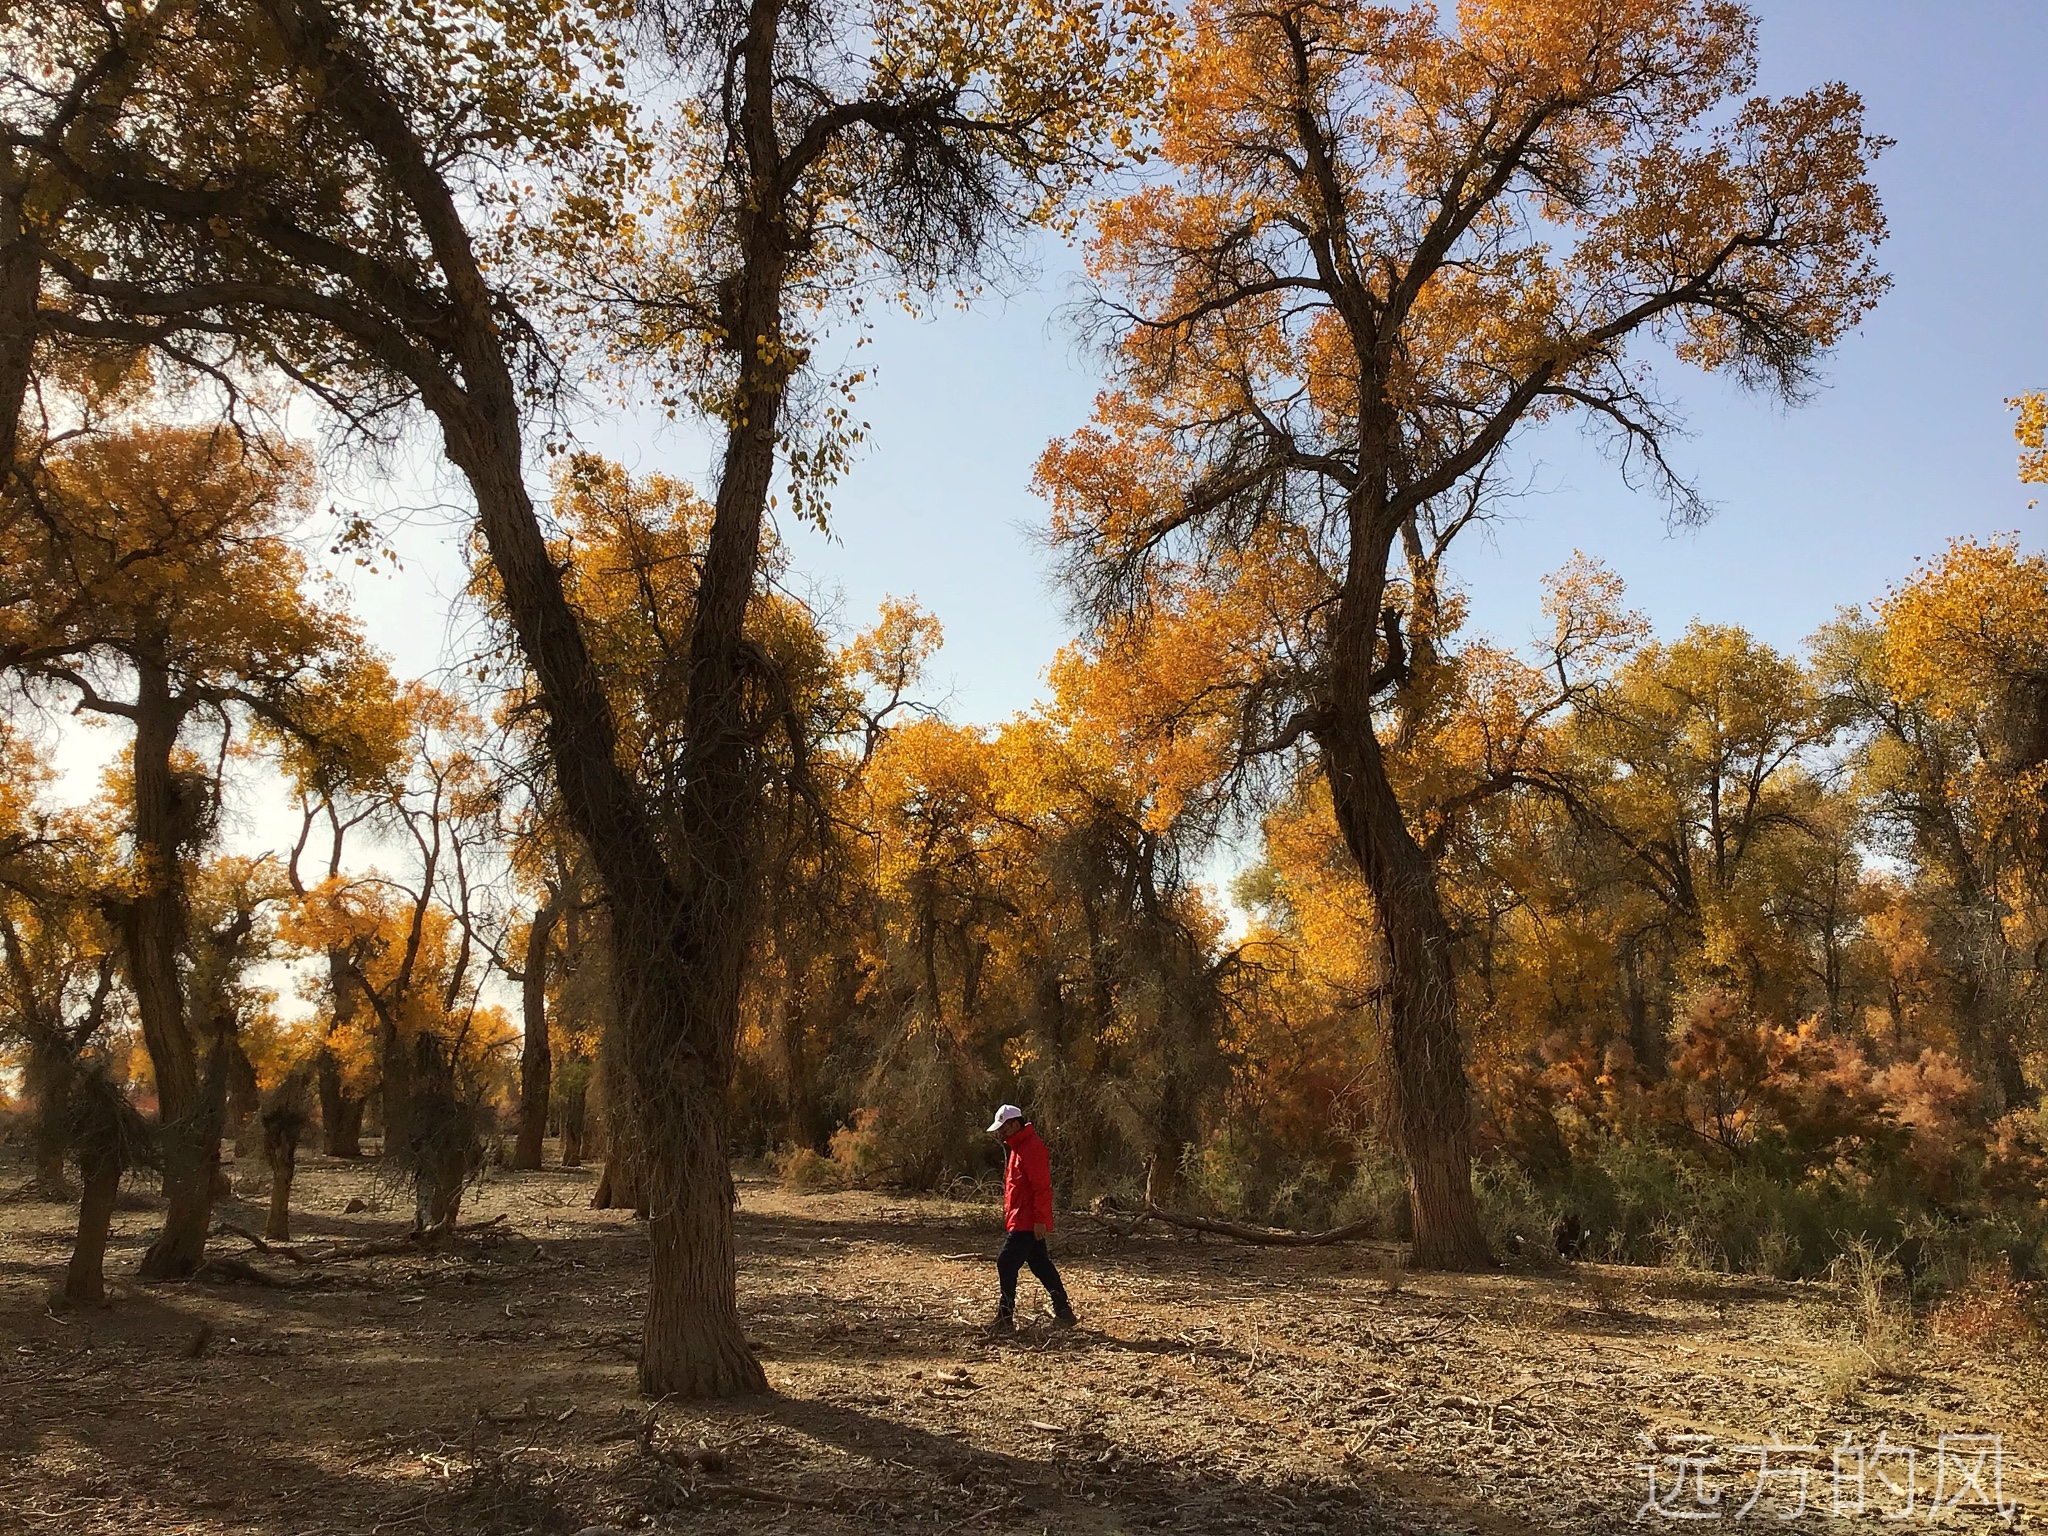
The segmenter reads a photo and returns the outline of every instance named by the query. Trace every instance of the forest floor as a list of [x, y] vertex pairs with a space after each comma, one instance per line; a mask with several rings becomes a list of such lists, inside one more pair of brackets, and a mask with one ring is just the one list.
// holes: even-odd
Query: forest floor
[[[492, 1175], [469, 1196], [465, 1221], [505, 1218], [450, 1249], [300, 1267], [222, 1234], [211, 1251], [245, 1258], [290, 1284], [139, 1285], [131, 1276], [156, 1217], [145, 1196], [125, 1199], [108, 1257], [113, 1300], [105, 1309], [50, 1311], [76, 1209], [18, 1198], [0, 1205], [0, 1531], [397, 1536], [625, 1531], [862, 1536], [900, 1532], [1600, 1532], [1654, 1528], [1681, 1511], [1760, 1529], [2048, 1529], [2048, 1375], [2038, 1365], [1918, 1349], [1904, 1378], [1857, 1381], [1841, 1304], [1828, 1287], [1604, 1266], [1460, 1277], [1407, 1274], [1370, 1244], [1298, 1250], [1114, 1233], [1072, 1217], [1054, 1243], [1084, 1326], [1055, 1334], [1041, 1318], [1000, 1344], [978, 1336], [993, 1307], [994, 1208], [878, 1193], [795, 1195], [766, 1180], [741, 1181], [740, 1304], [774, 1390], [767, 1397], [713, 1405], [638, 1400], [632, 1367], [648, 1242], [628, 1214], [587, 1210], [592, 1170]], [[305, 1158], [294, 1230], [303, 1243], [399, 1235], [410, 1205], [371, 1166]], [[235, 1201], [219, 1219], [260, 1230], [260, 1207]], [[1853, 1515], [1857, 1457], [1865, 1469], [1863, 1516]], [[1020, 1314], [1043, 1301], [1027, 1273]], [[28, 1170], [0, 1162], [8, 1189]]]

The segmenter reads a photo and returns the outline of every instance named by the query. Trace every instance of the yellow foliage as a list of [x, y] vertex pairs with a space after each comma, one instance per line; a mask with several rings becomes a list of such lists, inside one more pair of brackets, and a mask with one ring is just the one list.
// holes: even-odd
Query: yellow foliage
[[2048, 393], [2034, 391], [2009, 400], [2007, 406], [2017, 413], [2014, 432], [2020, 446], [2019, 477], [2023, 483], [2048, 483]]

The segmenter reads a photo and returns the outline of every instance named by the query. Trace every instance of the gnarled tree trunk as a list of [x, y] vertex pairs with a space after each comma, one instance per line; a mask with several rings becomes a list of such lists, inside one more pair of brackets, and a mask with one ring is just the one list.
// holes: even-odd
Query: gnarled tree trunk
[[1375, 693], [1405, 669], [1394, 652], [1397, 632], [1390, 630], [1386, 671], [1374, 670], [1387, 558], [1394, 534], [1355, 508], [1351, 566], [1330, 634], [1329, 692], [1316, 733], [1340, 831], [1371, 892], [1385, 967], [1385, 1011], [1394, 1135], [1407, 1163], [1413, 1234], [1410, 1264], [1419, 1269], [1470, 1270], [1491, 1264], [1472, 1185], [1472, 1108], [1459, 1030], [1451, 933], [1443, 913], [1434, 863], [1412, 834], [1387, 771], [1373, 719]]
[[134, 893], [123, 910], [124, 952], [142, 1035], [151, 1060], [158, 1095], [166, 1211], [162, 1230], [145, 1253], [139, 1273], [150, 1280], [188, 1277], [202, 1262], [218, 1174], [221, 1121], [225, 1106], [225, 1038], [217, 1039], [209, 1070], [202, 1076], [180, 968], [187, 941], [188, 917], [180, 856], [198, 823], [197, 789], [174, 772], [173, 755], [184, 708], [172, 694], [169, 667], [161, 648], [145, 639], [136, 651], [137, 689], [131, 754], [137, 875]]

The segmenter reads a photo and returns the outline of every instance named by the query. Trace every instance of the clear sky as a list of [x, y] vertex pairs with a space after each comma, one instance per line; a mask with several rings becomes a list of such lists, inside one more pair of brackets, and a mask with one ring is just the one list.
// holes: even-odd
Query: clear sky
[[[2013, 531], [2039, 547], [2048, 507], [2028, 512], [2003, 398], [2048, 380], [2048, 0], [1764, 0], [1761, 89], [1779, 94], [1840, 78], [1864, 94], [1871, 128], [1898, 141], [1876, 168], [1892, 232], [1882, 254], [1896, 287], [1830, 361], [1821, 395], [1791, 412], [1677, 367], [1665, 375], [1695, 434], [1676, 453], [1718, 511], [1705, 528], [1669, 535], [1658, 502], [1627, 490], [1612, 467], [1568, 428], [1527, 440], [1543, 493], [1520, 503], [1514, 519], [1467, 538], [1455, 561], [1480, 627], [1511, 643], [1529, 638], [1537, 619], [1540, 577], [1581, 548], [1613, 564], [1660, 631], [1675, 632], [1693, 618], [1744, 625], [1772, 643], [1793, 647], [1842, 605], [1871, 601], [1956, 534]], [[843, 597], [843, 622], [857, 626], [886, 593], [913, 595], [942, 619], [948, 640], [936, 672], [956, 718], [990, 721], [1029, 705], [1069, 628], [1030, 533], [1044, 515], [1027, 482], [1042, 445], [1085, 421], [1098, 381], [1059, 317], [1078, 263], [1070, 249], [1048, 243], [1034, 280], [970, 313], [883, 321], [870, 351], [876, 375], [861, 403], [873, 441], [837, 494], [832, 540], [788, 529], [800, 578]], [[428, 667], [449, 633], [445, 595], [455, 584], [438, 535], [423, 527], [402, 540], [412, 563], [405, 579], [357, 584], [374, 636], [413, 671]], [[703, 439], [626, 416], [593, 424], [590, 442], [634, 467], [705, 477]]]

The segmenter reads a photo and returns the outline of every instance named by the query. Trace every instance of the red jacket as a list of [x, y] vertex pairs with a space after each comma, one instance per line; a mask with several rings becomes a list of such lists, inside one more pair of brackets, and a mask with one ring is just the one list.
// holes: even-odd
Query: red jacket
[[1049, 1232], [1054, 1226], [1052, 1182], [1049, 1150], [1033, 1125], [1028, 1123], [1008, 1139], [1004, 1191], [1006, 1231], [1030, 1231], [1042, 1224]]

